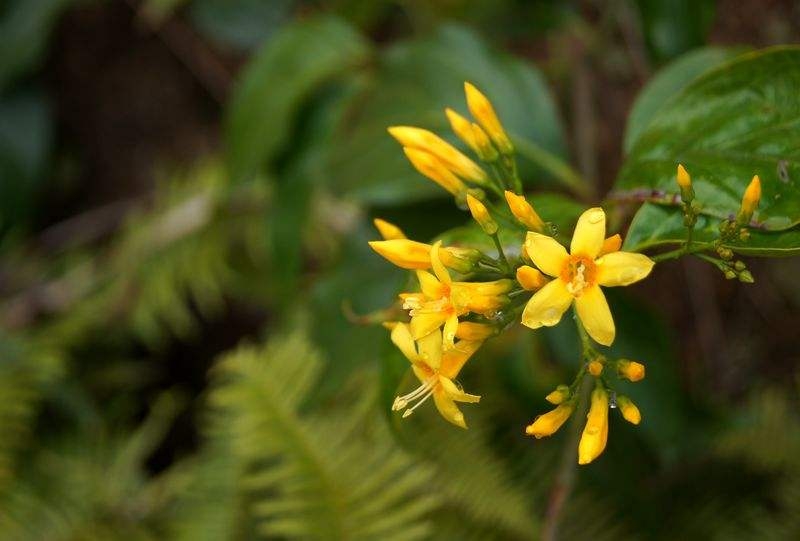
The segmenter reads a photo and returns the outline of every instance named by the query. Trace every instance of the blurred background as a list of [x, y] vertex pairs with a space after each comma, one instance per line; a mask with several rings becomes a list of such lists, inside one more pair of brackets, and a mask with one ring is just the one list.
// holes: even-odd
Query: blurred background
[[[445, 131], [444, 106], [465, 112], [461, 83], [472, 80], [495, 102], [502, 117], [559, 163], [570, 163], [590, 184], [576, 195], [583, 206], [604, 200], [625, 156], [626, 125], [636, 96], [665, 68], [696, 75], [739, 52], [800, 39], [800, 5], [788, 0], [628, 0], [556, 2], [511, 0], [5, 0], [0, 7], [0, 540], [237, 539], [538, 539], [553, 523], [547, 512], [567, 436], [538, 440], [524, 437], [523, 427], [548, 407], [543, 398], [556, 384], [571, 381], [579, 354], [570, 324], [535, 333], [517, 329], [487, 343], [460, 376], [465, 388], [484, 397], [479, 405], [463, 409], [471, 428], [464, 432], [440, 420], [431, 404], [403, 422], [388, 409], [399, 387], [409, 387], [406, 364], [372, 314], [390, 306], [407, 277], [368, 249], [374, 216], [385, 217], [421, 241], [469, 221], [446, 195], [413, 171], [384, 128], [400, 122]], [[608, 449], [598, 461], [577, 471], [557, 528], [556, 539], [800, 539], [800, 419], [797, 405], [800, 308], [797, 259], [748, 260], [757, 284], [732, 283], [703, 261], [683, 260], [659, 265], [650, 279], [611, 298], [619, 335], [612, 352], [644, 361], [648, 378], [625, 390], [641, 408], [644, 422], [635, 428], [613, 414]], [[529, 191], [570, 193], [548, 169], [520, 156]]]

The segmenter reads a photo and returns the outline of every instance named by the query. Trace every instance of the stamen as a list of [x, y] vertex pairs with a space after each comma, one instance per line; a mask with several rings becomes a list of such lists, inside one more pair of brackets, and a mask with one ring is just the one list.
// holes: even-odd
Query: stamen
[[416, 404], [409, 409], [404, 412], [402, 417], [405, 418], [411, 415], [414, 411], [416, 409], [425, 402], [432, 396], [434, 389], [432, 385], [428, 390], [419, 400]]
[[433, 375], [414, 390], [404, 395], [396, 397], [393, 403], [392, 408], [393, 411], [399, 411], [407, 407], [410, 402], [417, 400], [420, 401], [411, 408], [412, 409], [406, 411], [403, 416], [404, 418], [411, 414], [413, 410], [430, 397], [433, 392], [438, 376]]

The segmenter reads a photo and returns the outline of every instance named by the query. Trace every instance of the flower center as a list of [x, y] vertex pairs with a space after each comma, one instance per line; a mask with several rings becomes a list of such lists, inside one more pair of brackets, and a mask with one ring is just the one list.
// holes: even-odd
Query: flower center
[[581, 255], [571, 255], [568, 259], [563, 268], [560, 277], [566, 284], [566, 288], [569, 293], [576, 297], [580, 296], [587, 287], [591, 286], [595, 283], [596, 269], [596, 265], [592, 259]]

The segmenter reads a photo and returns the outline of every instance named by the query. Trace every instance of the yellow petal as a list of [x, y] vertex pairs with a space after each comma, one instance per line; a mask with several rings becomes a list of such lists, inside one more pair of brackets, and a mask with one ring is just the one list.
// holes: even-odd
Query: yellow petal
[[440, 253], [441, 241], [437, 241], [433, 246], [431, 250], [431, 255], [430, 257], [433, 270], [439, 280], [445, 284], [449, 284], [451, 280], [449, 273], [441, 262]]
[[440, 368], [440, 374], [451, 379], [456, 378], [464, 365], [479, 348], [482, 344], [482, 341], [461, 340], [452, 348], [444, 350], [442, 356], [442, 360]]
[[[418, 340], [432, 333], [440, 328], [444, 324], [448, 317], [447, 312], [425, 312], [416, 314], [411, 318], [410, 327], [411, 332], [414, 339]], [[441, 341], [441, 334], [438, 339]]]
[[450, 108], [446, 108], [445, 112], [454, 133], [466, 144], [474, 151], [478, 151], [470, 121], [459, 114]]
[[404, 232], [397, 226], [385, 220], [376, 217], [372, 222], [381, 235], [384, 240], [391, 240], [406, 239]]
[[433, 396], [436, 406], [440, 413], [445, 419], [453, 424], [462, 428], [467, 428], [465, 421], [464, 416], [459, 409], [453, 400], [448, 397], [444, 389], [440, 388], [435, 391], [434, 392]]
[[466, 185], [448, 168], [446, 164], [435, 155], [420, 149], [405, 147], [404, 151], [407, 157], [417, 171], [435, 182], [451, 194], [457, 196], [465, 192], [467, 189]]
[[442, 357], [442, 333], [437, 329], [418, 339], [417, 342], [419, 350], [419, 360], [429, 366], [434, 370], [438, 370], [441, 365]]
[[472, 403], [476, 403], [480, 401], [480, 396], [466, 393], [463, 391], [450, 379], [440, 375], [439, 378], [439, 382], [443, 389], [451, 400], [458, 402]]
[[559, 243], [554, 238], [534, 232], [528, 232], [526, 238], [525, 245], [525, 249], [529, 257], [532, 261], [541, 271], [550, 276], [556, 277], [560, 274], [568, 256], [566, 249]]
[[442, 297], [445, 291], [443, 286], [439, 280], [432, 274], [426, 271], [418, 270], [416, 274], [423, 294], [429, 299], [437, 299]]
[[446, 347], [450, 348], [454, 347], [454, 341], [456, 333], [458, 326], [458, 319], [457, 315], [453, 312], [448, 318], [445, 323], [443, 333], [443, 343]]
[[404, 323], [398, 323], [393, 327], [391, 334], [391, 341], [397, 346], [407, 359], [412, 362], [416, 361], [418, 356], [414, 341], [408, 325]]
[[429, 130], [406, 126], [394, 126], [387, 129], [389, 133], [406, 148], [419, 150], [430, 154], [437, 158], [449, 171], [465, 179], [480, 183], [488, 181], [488, 175], [473, 161], [454, 147]]
[[456, 333], [456, 337], [463, 340], [476, 341], [480, 342], [497, 333], [497, 330], [495, 326], [480, 323], [461, 321], [458, 325]]
[[626, 286], [639, 281], [648, 276], [654, 266], [654, 262], [650, 258], [643, 254], [624, 252], [613, 252], [605, 255], [596, 260], [597, 276], [597, 281], [600, 285], [608, 287], [621, 286]]
[[615, 328], [612, 316], [608, 305], [604, 295], [600, 288], [596, 285], [585, 288], [580, 296], [576, 297], [575, 301], [576, 311], [587, 333], [597, 342], [603, 345], [609, 346], [613, 343], [615, 336]]
[[619, 251], [622, 244], [622, 240], [620, 234], [614, 234], [604, 240], [603, 246], [598, 256], [601, 256], [613, 252]]
[[571, 304], [573, 297], [567, 290], [563, 281], [559, 279], [550, 282], [534, 294], [527, 304], [522, 315], [522, 324], [533, 329], [543, 326], [554, 326], [559, 322], [563, 314]]
[[602, 208], [596, 207], [587, 210], [580, 216], [574, 232], [569, 252], [573, 255], [584, 255], [593, 259], [599, 254], [603, 246], [605, 237], [605, 224], [606, 220], [605, 213]]
[[406, 239], [392, 239], [381, 241], [370, 241], [369, 245], [376, 252], [395, 265], [402, 268], [411, 270], [422, 269], [426, 269], [431, 266], [430, 255], [430, 245]]

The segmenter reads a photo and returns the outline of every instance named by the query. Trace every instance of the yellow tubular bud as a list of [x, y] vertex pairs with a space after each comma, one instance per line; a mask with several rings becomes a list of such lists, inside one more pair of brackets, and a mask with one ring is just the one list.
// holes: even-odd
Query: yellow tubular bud
[[446, 107], [445, 112], [450, 123], [452, 130], [460, 140], [466, 144], [470, 149], [477, 153], [478, 153], [478, 147], [476, 143], [470, 121], [453, 110]]
[[739, 214], [737, 217], [737, 222], [741, 225], [745, 225], [749, 223], [755, 210], [760, 202], [761, 194], [761, 184], [759, 176], [755, 175], [746, 189], [744, 193]]
[[474, 322], [460, 321], [456, 331], [456, 337], [462, 340], [473, 341], [483, 341], [497, 333], [496, 328], [490, 325], [483, 324]]
[[555, 405], [558, 405], [566, 401], [570, 396], [569, 386], [561, 384], [554, 390], [545, 397], [547, 401]]
[[606, 446], [608, 430], [608, 419], [609, 397], [607, 391], [602, 388], [597, 388], [592, 392], [590, 409], [587, 417], [587, 421], [579, 443], [578, 456], [578, 460], [579, 464], [584, 465], [590, 463], [602, 453]]
[[468, 82], [465, 82], [464, 85], [467, 103], [470, 112], [495, 144], [500, 152], [505, 155], [510, 155], [514, 153], [514, 147], [503, 128], [497, 115], [491, 103], [485, 95], [480, 92], [477, 88]]
[[392, 263], [399, 267], [410, 270], [419, 269], [427, 269], [431, 267], [430, 252], [431, 248], [430, 245], [406, 239], [392, 239], [394, 240], [376, 241], [369, 242], [370, 247], [376, 252]]
[[595, 360], [588, 363], [588, 370], [591, 375], [596, 377], [601, 375], [603, 370], [603, 364], [600, 362]]
[[551, 435], [557, 431], [571, 415], [574, 409], [573, 405], [568, 403], [558, 405], [555, 409], [536, 418], [533, 423], [526, 427], [526, 434], [531, 435], [538, 439]]
[[372, 222], [381, 235], [384, 240], [392, 240], [405, 239], [407, 238], [402, 230], [394, 224], [379, 218], [375, 218]]
[[544, 286], [549, 281], [539, 270], [527, 265], [523, 265], [516, 269], [516, 279], [524, 289], [531, 291], [537, 290]]
[[480, 184], [485, 184], [488, 180], [488, 175], [477, 164], [451, 145], [432, 132], [419, 128], [404, 126], [395, 126], [388, 129], [390, 134], [405, 147], [423, 151], [436, 157], [448, 169], [454, 174], [464, 179]]
[[498, 225], [492, 218], [488, 210], [481, 201], [469, 194], [468, 193], [466, 200], [470, 211], [473, 217], [487, 234], [492, 235], [496, 234], [498, 229]]
[[545, 224], [530, 204], [523, 195], [519, 195], [507, 190], [505, 196], [507, 203], [512, 213], [520, 223], [530, 230], [540, 232], [544, 231]]
[[678, 164], [677, 168], [676, 179], [680, 189], [682, 201], [685, 203], [691, 203], [695, 195], [690, 176], [689, 174], [682, 164]]
[[641, 413], [637, 406], [627, 396], [619, 395], [617, 398], [617, 404], [619, 409], [625, 420], [637, 426], [641, 421]]
[[477, 148], [476, 152], [481, 160], [491, 163], [497, 160], [499, 156], [499, 154], [486, 133], [478, 124], [473, 123], [471, 127], [475, 144]]
[[645, 366], [639, 362], [622, 359], [617, 362], [617, 370], [620, 376], [625, 378], [633, 382], [637, 382], [645, 378]]
[[454, 174], [433, 154], [417, 149], [408, 147], [403, 150], [414, 167], [422, 174], [435, 182], [454, 196], [458, 196], [466, 192], [467, 188], [463, 181]]
[[612, 236], [605, 239], [601, 249], [597, 257], [610, 253], [618, 251], [621, 248], [622, 242], [621, 236], [618, 233]]

